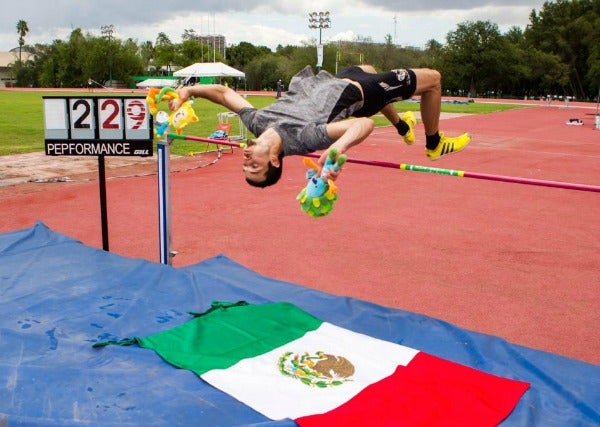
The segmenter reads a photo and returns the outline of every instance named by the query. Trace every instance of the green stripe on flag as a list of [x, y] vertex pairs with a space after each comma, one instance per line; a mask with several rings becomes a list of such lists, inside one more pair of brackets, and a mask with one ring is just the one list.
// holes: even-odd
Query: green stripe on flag
[[315, 330], [321, 325], [322, 321], [291, 304], [282, 302], [264, 305], [219, 306], [179, 326], [144, 338], [135, 338], [141, 347], [155, 350], [162, 358], [177, 367], [188, 369], [199, 375], [213, 369], [224, 369], [236, 364], [239, 360], [257, 356], [303, 336], [309, 331]]

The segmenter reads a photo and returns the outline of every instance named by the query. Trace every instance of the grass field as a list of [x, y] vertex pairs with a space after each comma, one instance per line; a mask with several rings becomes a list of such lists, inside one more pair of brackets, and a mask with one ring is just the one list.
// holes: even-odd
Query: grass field
[[[10, 155], [44, 151], [44, 141], [43, 96], [90, 96], [87, 91], [79, 92], [11, 91], [0, 91], [0, 146], [0, 155]], [[215, 129], [218, 122], [217, 113], [228, 111], [226, 109], [202, 99], [197, 99], [194, 103], [194, 108], [199, 118], [198, 122], [192, 124], [185, 128], [185, 134], [203, 137], [208, 137]], [[516, 104], [473, 103], [465, 104], [444, 104], [442, 106], [442, 112], [479, 114], [524, 107]], [[197, 142], [183, 141], [177, 141], [171, 148], [172, 153], [182, 155], [203, 150]], [[259, 109], [274, 102], [275, 98], [268, 96], [248, 96], [248, 101]], [[419, 104], [415, 102], [400, 102], [396, 104], [397, 111], [419, 110]], [[390, 124], [384, 117], [374, 117], [377, 126], [385, 126]], [[104, 96], [127, 96], [126, 93], [104, 94]], [[232, 135], [238, 131], [234, 122]], [[97, 92], [91, 96], [100, 96]], [[166, 103], [161, 107], [166, 109]]]

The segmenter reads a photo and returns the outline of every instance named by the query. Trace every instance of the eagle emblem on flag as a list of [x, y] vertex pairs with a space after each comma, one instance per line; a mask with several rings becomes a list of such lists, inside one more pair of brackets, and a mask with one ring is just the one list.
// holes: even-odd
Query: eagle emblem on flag
[[354, 365], [345, 357], [328, 354], [318, 351], [313, 354], [306, 352], [299, 354], [291, 352], [285, 352], [279, 359], [278, 363], [279, 369], [282, 374], [299, 380], [304, 384], [311, 386], [322, 388], [331, 387], [341, 385], [348, 381], [351, 381], [355, 371]]

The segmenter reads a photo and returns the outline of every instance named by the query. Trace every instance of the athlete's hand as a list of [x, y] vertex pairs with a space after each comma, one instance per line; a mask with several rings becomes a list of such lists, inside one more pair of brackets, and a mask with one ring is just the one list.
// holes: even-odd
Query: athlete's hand
[[183, 103], [189, 99], [190, 95], [188, 87], [181, 87], [177, 89], [177, 97], [172, 98], [174, 99], [169, 100], [169, 107], [171, 111], [174, 111], [178, 109]]
[[[323, 171], [324, 166], [329, 154], [329, 148], [320, 156], [317, 162], [319, 168], [318, 175], [323, 177], [326, 180], [330, 180], [335, 181], [338, 177], [342, 170], [340, 167], [337, 171], [330, 169], [323, 175], [321, 175]], [[338, 155], [340, 154], [342, 153], [338, 153]]]

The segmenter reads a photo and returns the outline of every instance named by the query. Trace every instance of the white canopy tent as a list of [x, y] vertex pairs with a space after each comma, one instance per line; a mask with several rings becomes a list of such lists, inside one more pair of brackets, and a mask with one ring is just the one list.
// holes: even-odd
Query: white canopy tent
[[135, 85], [139, 88], [160, 87], [160, 88], [165, 87], [175, 87], [180, 78], [176, 78], [174, 79], [148, 79], [138, 83]]
[[234, 68], [220, 62], [216, 62], [214, 63], [196, 63], [181, 69], [173, 73], [173, 76], [178, 77], [233, 77], [244, 78], [246, 74]]

